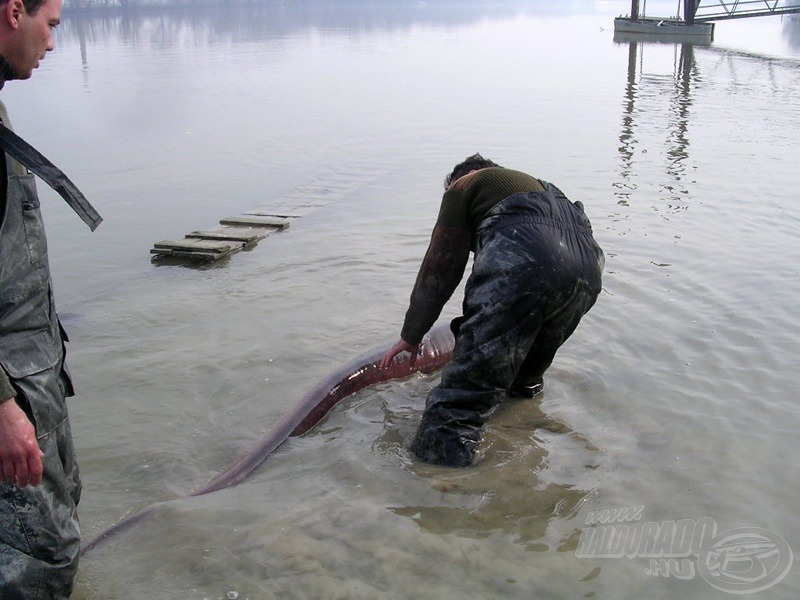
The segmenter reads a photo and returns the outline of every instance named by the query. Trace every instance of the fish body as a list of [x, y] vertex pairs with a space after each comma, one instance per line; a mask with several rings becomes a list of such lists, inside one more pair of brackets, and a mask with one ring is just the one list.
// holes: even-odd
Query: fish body
[[[432, 373], [442, 368], [451, 359], [454, 345], [454, 337], [448, 325], [440, 325], [431, 330], [422, 345], [414, 366], [410, 364], [410, 356], [406, 353], [396, 356], [387, 368], [380, 368], [380, 361], [391, 346], [382, 346], [369, 351], [332, 372], [304, 395], [299, 402], [276, 423], [253, 449], [228, 469], [204, 485], [189, 493], [186, 497], [195, 497], [236, 485], [244, 480], [255, 470], [289, 437], [303, 435], [317, 425], [333, 407], [343, 399], [363, 389], [379, 383], [409, 376], [415, 372]], [[154, 504], [120, 521], [99, 535], [81, 549], [83, 555], [113, 535], [138, 523], [154, 509]]]

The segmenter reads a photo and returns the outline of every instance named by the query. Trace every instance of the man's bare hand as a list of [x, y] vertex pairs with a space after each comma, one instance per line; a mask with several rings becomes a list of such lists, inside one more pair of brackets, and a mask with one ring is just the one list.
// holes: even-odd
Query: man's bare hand
[[395, 356], [405, 351], [411, 353], [409, 366], [412, 370], [415, 365], [419, 351], [419, 345], [412, 345], [401, 339], [390, 348], [381, 360], [380, 367], [383, 369], [387, 368], [391, 363]]
[[43, 454], [38, 444], [34, 427], [26, 415], [13, 398], [0, 403], [0, 479], [19, 486], [23, 487], [29, 484], [35, 486], [40, 484], [43, 470], [42, 459]]

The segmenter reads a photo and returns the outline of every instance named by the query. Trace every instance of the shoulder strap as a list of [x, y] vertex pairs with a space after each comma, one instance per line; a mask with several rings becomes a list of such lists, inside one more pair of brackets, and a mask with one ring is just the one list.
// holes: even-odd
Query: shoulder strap
[[59, 194], [88, 226], [93, 232], [103, 219], [81, 192], [62, 171], [32, 146], [4, 125], [0, 124], [0, 148], [18, 161], [39, 177]]

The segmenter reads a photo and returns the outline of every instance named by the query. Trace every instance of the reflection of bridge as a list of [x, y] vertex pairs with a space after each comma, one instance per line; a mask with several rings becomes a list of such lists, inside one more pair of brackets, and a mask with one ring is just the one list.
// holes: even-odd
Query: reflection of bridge
[[[632, 190], [636, 190], [634, 161], [644, 149], [637, 151], [637, 147], [644, 140], [637, 135], [637, 115], [643, 123], [651, 120], [649, 115], [637, 110], [637, 103], [652, 97], [667, 100], [671, 110], [666, 113], [658, 108], [658, 114], [667, 119], [668, 127], [665, 131], [658, 129], [659, 135], [666, 134], [666, 173], [668, 181], [661, 183], [660, 198], [666, 202], [669, 212], [686, 209], [685, 201], [688, 196], [687, 173], [691, 168], [688, 163], [690, 142], [689, 127], [693, 100], [692, 87], [698, 78], [695, 62], [693, 43], [675, 43], [674, 75], [670, 78], [644, 74], [643, 67], [640, 63], [640, 53], [643, 49], [643, 41], [631, 40], [629, 44], [627, 81], [623, 106], [622, 128], [619, 137], [619, 150], [622, 166], [619, 182], [614, 184], [619, 190], [615, 193], [619, 205], [628, 205]], [[643, 86], [648, 87], [657, 94], [643, 93]]]
[[[683, 20], [687, 25], [739, 18], [800, 13], [800, 2], [792, 0], [683, 0]], [[640, 17], [640, 0], [632, 0], [630, 21], [637, 21]]]

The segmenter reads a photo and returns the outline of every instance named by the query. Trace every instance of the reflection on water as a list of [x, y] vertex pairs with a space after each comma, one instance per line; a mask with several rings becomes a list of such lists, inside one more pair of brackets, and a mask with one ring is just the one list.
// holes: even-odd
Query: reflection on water
[[88, 60], [85, 44], [110, 39], [132, 48], [156, 48], [162, 50], [179, 47], [186, 42], [202, 46], [232, 43], [264, 42], [285, 40], [300, 32], [315, 31], [322, 35], [328, 34], [358, 36], [379, 32], [384, 33], [428, 26], [454, 28], [486, 19], [501, 20], [527, 14], [542, 16], [571, 14], [580, 3], [591, 7], [591, 0], [567, 3], [544, 0], [507, 0], [493, 4], [491, 11], [487, 12], [485, 3], [474, 1], [445, 2], [437, 1], [432, 2], [368, 0], [344, 2], [277, 2], [269, 1], [222, 8], [159, 10], [153, 7], [110, 15], [102, 13], [65, 13], [67, 17], [58, 30], [58, 39], [64, 42], [79, 41], [84, 65]]
[[[570, 519], [592, 491], [577, 485], [582, 473], [597, 468], [601, 453], [589, 441], [566, 425], [543, 412], [539, 400], [513, 401], [505, 405], [494, 415], [475, 468], [467, 470], [444, 469], [413, 463], [413, 474], [430, 482], [432, 490], [440, 494], [438, 501], [420, 505], [387, 507], [395, 514], [409, 518], [425, 533], [458, 535], [470, 538], [484, 538], [501, 531], [509, 535], [513, 541], [531, 552], [561, 549], [577, 534], [577, 529], [569, 530], [556, 540], [548, 540], [547, 533], [553, 519]], [[388, 429], [381, 442], [386, 443], [387, 434], [394, 438]]]
[[[636, 133], [637, 121], [637, 101], [642, 96], [645, 100], [652, 97], [667, 98], [667, 121], [664, 135], [667, 148], [664, 168], [669, 180], [661, 184], [661, 199], [666, 202], [668, 211], [682, 210], [689, 190], [685, 179], [691, 167], [687, 165], [689, 157], [689, 127], [692, 102], [692, 84], [699, 76], [694, 58], [694, 43], [672, 43], [675, 49], [674, 68], [672, 75], [645, 73], [643, 69], [645, 45], [650, 42], [634, 39], [628, 39], [628, 62], [619, 150], [622, 166], [616, 194], [619, 204], [627, 205], [632, 191], [636, 189], [634, 181], [636, 156], [640, 150]], [[650, 112], [645, 110], [641, 119], [650, 119]], [[615, 35], [615, 42], [620, 42], [620, 37]]]

